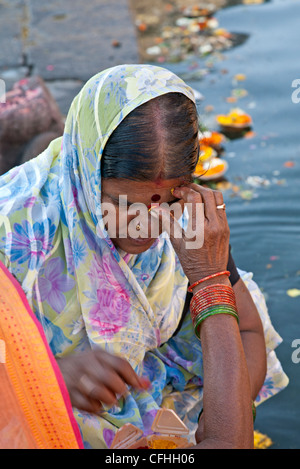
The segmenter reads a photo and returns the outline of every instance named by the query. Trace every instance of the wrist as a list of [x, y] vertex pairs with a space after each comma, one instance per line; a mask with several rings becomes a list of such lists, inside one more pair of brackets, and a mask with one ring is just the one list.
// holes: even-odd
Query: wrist
[[199, 291], [208, 286], [213, 285], [220, 284], [228, 286], [231, 286], [231, 283], [229, 279], [226, 275], [223, 275], [212, 279], [206, 280], [193, 288], [193, 294], [195, 294]]
[[231, 286], [229, 279], [230, 275], [231, 275], [230, 271], [220, 269], [222, 270], [218, 270], [211, 274], [207, 273], [205, 276], [201, 276], [197, 278], [195, 274], [195, 276], [196, 280], [194, 282], [193, 277], [189, 277], [190, 283], [188, 290], [190, 292], [195, 293], [195, 291], [198, 291], [207, 286], [213, 285], [217, 283], [222, 284], [229, 286]]

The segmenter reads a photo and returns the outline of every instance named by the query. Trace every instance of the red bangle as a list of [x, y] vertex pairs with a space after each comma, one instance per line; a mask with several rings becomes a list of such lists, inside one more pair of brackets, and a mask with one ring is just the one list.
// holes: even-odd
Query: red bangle
[[191, 300], [190, 305], [190, 309], [192, 320], [202, 311], [210, 307], [213, 307], [219, 305], [227, 305], [237, 310], [235, 295], [232, 287], [220, 284], [210, 285], [205, 287], [196, 293]]
[[204, 278], [199, 280], [190, 286], [188, 288], [188, 292], [192, 292], [193, 288], [194, 288], [198, 285], [203, 282], [214, 278], [223, 275], [227, 275], [228, 277], [231, 275], [230, 271], [223, 271], [218, 273], [210, 275]]
[[228, 314], [234, 316], [238, 321], [238, 316], [235, 295], [233, 287], [221, 284], [215, 284], [206, 286], [193, 295], [190, 304], [190, 312], [193, 325], [197, 337], [200, 338], [200, 329], [201, 323], [209, 317], [218, 314]]

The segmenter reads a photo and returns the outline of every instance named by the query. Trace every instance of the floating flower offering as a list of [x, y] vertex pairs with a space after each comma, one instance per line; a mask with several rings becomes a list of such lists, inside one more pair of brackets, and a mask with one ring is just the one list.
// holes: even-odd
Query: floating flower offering
[[199, 137], [200, 145], [203, 146], [211, 147], [217, 150], [219, 149], [221, 145], [225, 140], [225, 136], [222, 134], [216, 131], [206, 131], [202, 133], [201, 133]]
[[217, 152], [210, 146], [200, 144], [200, 149], [199, 162], [200, 160], [202, 164], [209, 161], [217, 156]]
[[237, 108], [232, 110], [229, 114], [225, 115], [218, 115], [216, 119], [220, 126], [224, 128], [243, 129], [248, 127], [252, 124], [252, 120], [251, 116], [247, 114], [247, 113], [240, 109]]
[[[218, 19], [213, 15], [219, 8], [212, 4], [205, 3], [189, 7], [184, 7], [176, 6], [170, 3], [166, 5], [166, 14], [162, 22], [158, 13], [151, 15], [138, 15], [136, 23], [139, 33], [139, 38], [142, 43], [142, 59], [159, 63], [170, 62], [176, 62], [197, 57], [202, 57], [230, 49], [238, 40], [239, 34], [231, 33], [220, 27]], [[160, 29], [156, 30], [157, 25], [161, 25]], [[209, 65], [204, 69], [208, 71]], [[153, 29], [153, 34], [150, 28]]]
[[211, 4], [207, 4], [203, 3], [203, 4], [194, 5], [183, 9], [183, 15], [187, 17], [191, 17], [192, 18], [205, 16], [205, 17], [213, 15], [216, 11], [217, 9], [215, 5]]
[[194, 174], [194, 176], [204, 181], [208, 181], [218, 179], [224, 175], [228, 169], [228, 163], [224, 160], [220, 158], [214, 158], [207, 162], [199, 162], [196, 167]]
[[272, 447], [273, 443], [271, 439], [268, 436], [261, 433], [257, 431], [254, 431], [254, 448], [255, 450], [264, 449], [268, 449], [271, 445]]

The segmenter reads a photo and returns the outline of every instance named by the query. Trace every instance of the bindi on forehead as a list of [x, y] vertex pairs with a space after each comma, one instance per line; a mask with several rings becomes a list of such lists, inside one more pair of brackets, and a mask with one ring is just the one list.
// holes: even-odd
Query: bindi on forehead
[[161, 198], [162, 197], [158, 194], [153, 194], [151, 198], [151, 201], [156, 202], [158, 202]]

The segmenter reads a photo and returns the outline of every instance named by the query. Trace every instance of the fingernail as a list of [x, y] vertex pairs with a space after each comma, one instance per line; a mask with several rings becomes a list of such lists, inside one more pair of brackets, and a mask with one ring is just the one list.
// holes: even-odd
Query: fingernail
[[142, 388], [146, 390], [151, 386], [151, 381], [150, 383], [149, 379], [141, 377], [142, 378], [139, 378], [140, 383]]
[[177, 195], [181, 192], [180, 188], [181, 189], [180, 187], [176, 187], [172, 189], [171, 192], [173, 196], [174, 194], [175, 192]]

